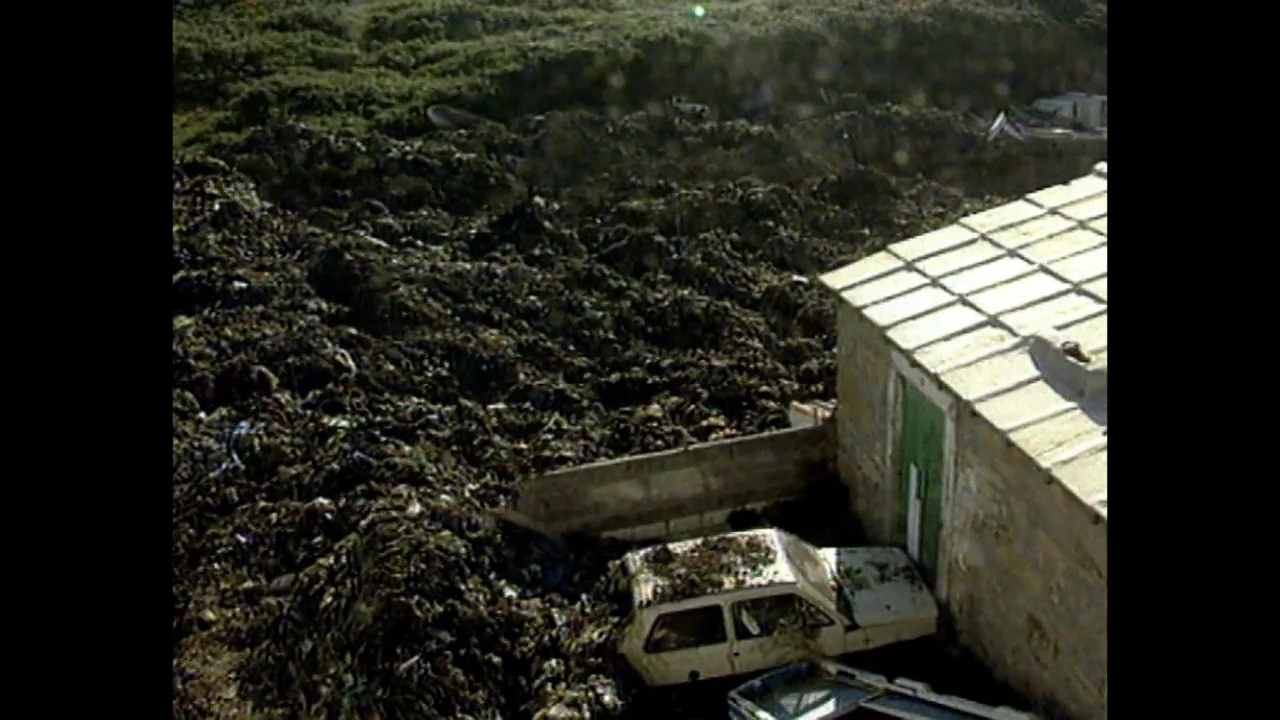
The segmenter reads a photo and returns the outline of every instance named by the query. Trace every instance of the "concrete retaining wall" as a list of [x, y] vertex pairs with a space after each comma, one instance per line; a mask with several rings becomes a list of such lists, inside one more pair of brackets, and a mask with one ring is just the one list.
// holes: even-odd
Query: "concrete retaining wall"
[[619, 459], [557, 471], [521, 483], [515, 510], [548, 533], [583, 532], [625, 536], [636, 539], [685, 534], [699, 527], [721, 523], [730, 510], [797, 496], [830, 466], [834, 458], [834, 437], [832, 423], [819, 426], [785, 430], [691, 446], [687, 448]]

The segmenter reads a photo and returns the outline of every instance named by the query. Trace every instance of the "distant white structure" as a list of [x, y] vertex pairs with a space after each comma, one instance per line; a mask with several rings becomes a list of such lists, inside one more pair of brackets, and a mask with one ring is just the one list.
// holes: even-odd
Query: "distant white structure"
[[814, 401], [807, 403], [793, 402], [788, 410], [792, 428], [810, 427], [821, 424], [829, 419], [835, 410], [836, 403], [829, 401]]
[[1058, 118], [1078, 123], [1092, 130], [1101, 130], [1107, 128], [1107, 96], [1077, 92], [1070, 92], [1054, 97], [1037, 99], [1031, 104], [1033, 110]]

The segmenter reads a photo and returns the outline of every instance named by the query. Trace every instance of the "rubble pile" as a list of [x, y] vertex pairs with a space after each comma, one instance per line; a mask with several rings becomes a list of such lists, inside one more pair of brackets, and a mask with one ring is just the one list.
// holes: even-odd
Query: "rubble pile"
[[473, 126], [413, 140], [319, 132], [295, 124], [265, 128], [210, 155], [174, 157], [173, 164], [174, 713], [176, 717], [491, 718], [604, 716], [624, 710], [631, 695], [618, 681], [608, 644], [623, 609], [608, 595], [605, 549], [571, 555], [498, 523], [491, 515], [523, 477], [553, 468], [786, 426], [790, 400], [834, 396], [833, 304], [809, 277], [881, 245], [940, 225], [1002, 199], [842, 160], [841, 150], [816, 144], [837, 127], [810, 122], [809, 129], [586, 115]]

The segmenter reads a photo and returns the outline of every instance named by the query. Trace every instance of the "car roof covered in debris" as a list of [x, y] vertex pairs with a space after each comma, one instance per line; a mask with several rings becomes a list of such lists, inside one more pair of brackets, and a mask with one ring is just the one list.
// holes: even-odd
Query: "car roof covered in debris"
[[748, 589], [797, 583], [797, 575], [783, 547], [783, 532], [775, 529], [759, 529], [731, 533], [656, 546], [630, 552], [624, 558], [634, 605], [638, 608]]

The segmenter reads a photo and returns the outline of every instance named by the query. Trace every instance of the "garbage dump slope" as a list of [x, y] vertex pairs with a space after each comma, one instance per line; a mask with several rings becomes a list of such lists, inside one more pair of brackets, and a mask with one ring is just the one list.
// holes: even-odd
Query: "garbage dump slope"
[[[849, 115], [780, 119], [770, 126], [585, 109], [559, 115], [544, 129], [524, 115], [461, 132], [422, 132], [399, 138], [365, 129], [327, 133], [289, 122], [267, 124], [218, 141], [216, 156], [175, 152], [173, 165], [174, 711], [177, 717], [528, 717], [545, 708], [619, 712], [630, 698], [615, 682], [606, 643], [618, 613], [600, 584], [605, 553], [566, 559], [496, 523], [484, 510], [504, 500], [520, 477], [567, 465], [787, 426], [789, 400], [834, 396], [834, 309], [806, 276], [1043, 185], [1068, 179], [1097, 159], [1095, 150], [1008, 144], [930, 151], [941, 132], [969, 143], [972, 127], [960, 112], [872, 104]], [[850, 147], [849, 123], [885, 128], [877, 146], [913, 147], [904, 166], [901, 153]]]

